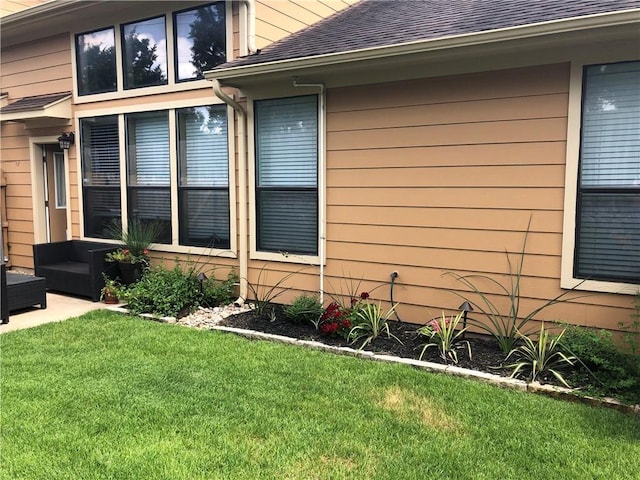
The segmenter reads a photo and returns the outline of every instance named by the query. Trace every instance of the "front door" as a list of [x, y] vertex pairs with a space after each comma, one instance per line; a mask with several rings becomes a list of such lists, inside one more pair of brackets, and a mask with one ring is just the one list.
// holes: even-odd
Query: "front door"
[[67, 204], [66, 181], [66, 170], [64, 153], [57, 144], [48, 144], [43, 146], [43, 166], [44, 188], [44, 199], [45, 215], [47, 226], [47, 242], [53, 242], [67, 240]]

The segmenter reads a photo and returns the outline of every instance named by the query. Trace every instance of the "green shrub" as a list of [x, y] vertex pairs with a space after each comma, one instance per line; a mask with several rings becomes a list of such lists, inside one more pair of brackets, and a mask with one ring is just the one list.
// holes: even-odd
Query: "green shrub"
[[174, 268], [168, 269], [162, 265], [152, 267], [147, 271], [139, 282], [131, 286], [125, 295], [129, 310], [133, 313], [152, 313], [157, 315], [177, 317], [192, 310], [198, 306], [201, 299], [200, 284], [193, 266], [182, 269], [180, 264], [176, 263]]
[[567, 353], [575, 356], [579, 359], [578, 366], [583, 376], [593, 376], [596, 381], [594, 387], [598, 392], [623, 398], [634, 398], [640, 401], [640, 356], [622, 352], [616, 344], [611, 333], [605, 330], [598, 330], [575, 326], [568, 326], [562, 341], [562, 346]]
[[236, 285], [239, 279], [238, 275], [235, 271], [231, 270], [228, 274], [226, 279], [221, 281], [212, 277], [207, 279], [203, 284], [203, 294], [202, 303], [207, 306], [212, 307], [230, 304], [234, 299]]
[[286, 306], [284, 309], [285, 316], [290, 322], [298, 324], [305, 324], [309, 323], [316, 324], [323, 312], [323, 308], [317, 296], [311, 296], [303, 294], [294, 299], [291, 305]]

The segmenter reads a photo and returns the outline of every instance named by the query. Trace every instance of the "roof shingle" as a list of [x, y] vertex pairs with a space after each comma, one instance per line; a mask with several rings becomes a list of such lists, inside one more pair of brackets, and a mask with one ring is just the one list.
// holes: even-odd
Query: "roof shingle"
[[213, 70], [358, 50], [366, 48], [387, 46], [513, 27], [639, 8], [640, 0], [363, 0], [271, 45], [256, 54], [240, 58], [219, 66]]
[[60, 100], [71, 96], [71, 92], [62, 92], [62, 93], [25, 97], [1, 108], [1, 113], [6, 113], [24, 111], [41, 109]]

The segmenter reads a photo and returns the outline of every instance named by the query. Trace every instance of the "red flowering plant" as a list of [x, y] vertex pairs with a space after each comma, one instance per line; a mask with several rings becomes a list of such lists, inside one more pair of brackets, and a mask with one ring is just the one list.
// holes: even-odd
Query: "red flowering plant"
[[352, 328], [357, 322], [357, 314], [363, 307], [364, 303], [369, 297], [369, 292], [363, 292], [357, 297], [351, 297], [348, 306], [342, 305], [336, 301], [329, 304], [324, 310], [320, 318], [318, 325], [318, 329], [324, 334], [328, 336], [338, 336], [347, 339]]

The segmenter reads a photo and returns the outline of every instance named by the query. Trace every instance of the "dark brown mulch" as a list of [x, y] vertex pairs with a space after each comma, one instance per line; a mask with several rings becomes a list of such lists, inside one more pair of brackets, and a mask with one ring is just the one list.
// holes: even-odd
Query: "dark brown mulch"
[[[273, 321], [266, 317], [259, 317], [250, 312], [228, 317], [221, 325], [280, 335], [298, 339], [319, 341], [325, 344], [336, 346], [348, 346], [354, 348], [359, 348], [361, 343], [352, 344], [339, 337], [329, 337], [316, 330], [312, 324], [294, 324], [284, 319], [282, 315], [277, 316]], [[460, 344], [456, 349], [458, 357], [457, 366], [499, 375], [508, 376], [512, 370], [503, 365], [505, 356], [497, 347], [495, 342], [489, 337], [474, 334], [470, 334], [466, 337], [471, 347], [471, 358], [469, 356], [466, 344]], [[419, 359], [426, 339], [418, 334], [417, 330], [421, 325], [396, 321], [389, 321], [388, 325], [391, 333], [397, 337], [402, 343], [393, 338], [379, 337], [364, 348], [366, 350], [406, 358]], [[431, 346], [424, 354], [422, 360], [443, 364], [447, 363], [440, 357], [436, 348]]]

